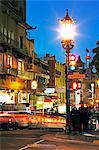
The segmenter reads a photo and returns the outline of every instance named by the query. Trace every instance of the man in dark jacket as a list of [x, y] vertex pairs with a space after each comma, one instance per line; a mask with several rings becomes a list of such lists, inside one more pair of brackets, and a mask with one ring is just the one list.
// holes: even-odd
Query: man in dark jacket
[[80, 122], [79, 118], [80, 120], [79, 116], [79, 112], [75, 106], [74, 106], [72, 110], [71, 111], [71, 119], [73, 131], [75, 133], [79, 131], [79, 120]]
[[83, 103], [82, 102], [81, 107], [79, 107], [80, 123], [80, 127], [79, 125], [80, 129], [81, 134], [82, 132], [86, 132], [88, 129], [88, 124], [89, 114], [87, 108], [85, 108]]

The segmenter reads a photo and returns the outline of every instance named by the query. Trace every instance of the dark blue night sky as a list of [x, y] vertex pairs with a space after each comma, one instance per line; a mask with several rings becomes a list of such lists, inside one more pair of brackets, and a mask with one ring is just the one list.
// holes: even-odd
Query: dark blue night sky
[[51, 55], [55, 55], [57, 60], [62, 63], [66, 62], [65, 61], [65, 52], [63, 48], [62, 50], [61, 43], [61, 39], [58, 39], [58, 33], [55, 29], [59, 27], [59, 24], [58, 19], [62, 19], [65, 15], [67, 7], [68, 8], [69, 14], [70, 17], [76, 19], [77, 31], [78, 35], [75, 38], [75, 45], [72, 51], [70, 52], [78, 55], [76, 56], [80, 55], [84, 62], [85, 60], [86, 52], [86, 48], [88, 48], [90, 52], [90, 55], [92, 55], [92, 49], [96, 47], [96, 41], [99, 40], [99, 0], [50, 0], [27, 0], [27, 23], [32, 26], [37, 26], [37, 30], [32, 30], [29, 35], [31, 39], [32, 38], [35, 39], [35, 51], [38, 55], [40, 57], [44, 57], [46, 53], [50, 53]]

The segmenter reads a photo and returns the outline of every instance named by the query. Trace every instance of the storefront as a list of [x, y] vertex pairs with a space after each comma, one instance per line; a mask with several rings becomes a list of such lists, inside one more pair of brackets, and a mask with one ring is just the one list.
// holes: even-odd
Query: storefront
[[16, 109], [14, 110], [19, 109], [24, 109], [26, 106], [28, 102], [29, 105], [29, 97], [30, 93], [29, 89], [27, 93], [27, 86], [26, 81], [20, 78], [15, 78], [7, 76], [6, 79], [7, 80], [0, 80], [1, 81], [0, 84], [0, 100], [1, 106], [3, 103], [3, 106], [6, 106], [6, 109], [9, 109], [9, 106], [11, 110], [14, 109], [12, 110]]
[[7, 90], [0, 90], [0, 103], [11, 104], [15, 104], [15, 93], [13, 91]]
[[29, 103], [29, 93], [23, 92], [19, 92], [18, 95], [18, 104], [20, 103], [24, 103], [23, 104]]

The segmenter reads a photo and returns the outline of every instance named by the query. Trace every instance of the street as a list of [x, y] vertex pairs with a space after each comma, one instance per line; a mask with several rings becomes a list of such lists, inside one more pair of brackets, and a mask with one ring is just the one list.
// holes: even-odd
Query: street
[[98, 150], [98, 146], [96, 145], [91, 145], [93, 144], [89, 142], [76, 140], [77, 141], [72, 140], [68, 140], [71, 139], [67, 137], [65, 138], [61, 137], [60, 139], [58, 136], [58, 134], [61, 134], [61, 132], [53, 132], [46, 130], [35, 129], [31, 130], [23, 129], [25, 130], [8, 131], [1, 131], [0, 134], [0, 145], [1, 145], [0, 149], [3, 150], [26, 150], [24, 149], [33, 150], [43, 150], [48, 149], [56, 150], [54, 149], [61, 150], [93, 150]]
[[16, 131], [0, 131], [0, 145], [1, 145], [0, 149], [3, 150], [16, 150], [24, 146], [25, 145], [34, 143], [36, 141], [40, 140], [40, 136], [46, 134], [47, 132], [48, 131], [34, 130], [18, 130]]

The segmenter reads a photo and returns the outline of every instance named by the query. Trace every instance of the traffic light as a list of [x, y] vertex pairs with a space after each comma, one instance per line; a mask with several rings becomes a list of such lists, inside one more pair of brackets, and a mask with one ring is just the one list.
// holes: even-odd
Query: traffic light
[[73, 81], [72, 84], [72, 88], [73, 90], [77, 90], [78, 89], [78, 85], [76, 81]]
[[72, 89], [75, 90], [81, 89], [82, 86], [81, 81], [73, 81], [72, 84]]
[[77, 82], [78, 86], [78, 89], [81, 89], [82, 86], [81, 81], [79, 81]]
[[75, 70], [76, 59], [76, 55], [72, 54], [69, 56], [69, 66], [70, 70]]

